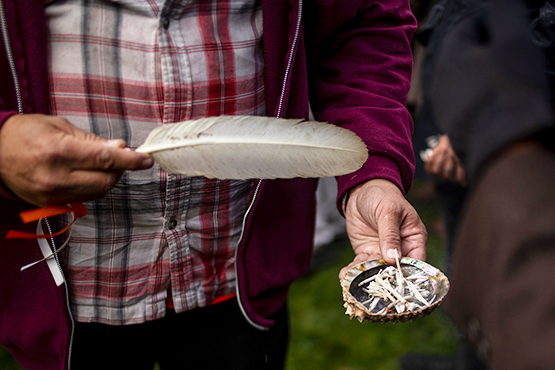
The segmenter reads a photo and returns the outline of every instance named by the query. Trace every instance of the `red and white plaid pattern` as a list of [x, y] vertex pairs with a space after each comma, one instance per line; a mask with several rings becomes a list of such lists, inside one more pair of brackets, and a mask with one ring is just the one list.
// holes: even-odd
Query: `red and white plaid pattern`
[[[123, 138], [132, 149], [143, 143], [150, 131], [161, 124], [214, 115], [265, 115], [263, 61], [260, 45], [262, 29], [261, 6], [256, 0], [156, 0], [132, 1], [70, 0], [51, 2], [46, 8], [48, 22], [52, 113], [66, 118], [78, 127], [108, 139]], [[103, 200], [86, 203], [90, 215], [76, 222], [64, 262], [74, 316], [79, 321], [119, 325], [144, 322], [165, 316], [167, 290], [171, 284], [174, 306], [177, 312], [207, 305], [217, 297], [232, 293], [235, 288], [234, 255], [253, 182], [249, 181], [224, 181], [168, 175], [157, 166], [150, 170], [126, 173], [118, 185]]]

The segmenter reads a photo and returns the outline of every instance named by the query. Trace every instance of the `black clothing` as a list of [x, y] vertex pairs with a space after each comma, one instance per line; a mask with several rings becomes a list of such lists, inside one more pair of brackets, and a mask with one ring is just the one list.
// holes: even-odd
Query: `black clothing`
[[555, 129], [549, 80], [546, 70], [548, 66], [547, 60], [541, 48], [534, 44], [530, 30], [534, 15], [543, 2], [527, 1], [528, 7], [520, 0], [491, 0], [489, 4], [476, 10], [457, 22], [445, 39], [437, 61], [432, 88], [433, 110], [440, 128], [449, 135], [452, 144], [459, 157], [472, 183], [486, 162], [510, 144], [523, 138], [538, 137], [542, 139], [551, 138]]

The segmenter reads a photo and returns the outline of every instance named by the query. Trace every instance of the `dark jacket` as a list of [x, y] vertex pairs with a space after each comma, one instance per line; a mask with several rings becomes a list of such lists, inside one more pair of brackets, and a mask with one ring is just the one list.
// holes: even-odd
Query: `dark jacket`
[[[445, 309], [475, 347], [481, 358], [493, 369], [551, 369], [555, 368], [553, 314], [555, 301], [551, 287], [555, 277], [552, 271], [553, 259], [555, 212], [553, 189], [555, 182], [555, 113], [553, 109], [555, 38], [555, 10], [546, 0], [489, 0], [484, 6], [456, 23], [447, 37], [437, 62], [432, 95], [434, 109], [439, 123], [448, 134], [468, 173], [472, 186], [458, 230], [450, 292], [445, 301]], [[539, 141], [551, 150], [508, 150], [513, 144], [525, 140]]]
[[[555, 70], [553, 62], [555, 54], [555, 13], [544, 19], [538, 18], [540, 8], [548, 2], [544, 0], [499, 0], [489, 0], [457, 20], [444, 40], [442, 49], [437, 58], [433, 79], [431, 99], [436, 121], [442, 131], [449, 134], [453, 147], [459, 156], [471, 182], [475, 182], [486, 167], [501, 151], [517, 141], [528, 138], [535, 138], [552, 147], [555, 126], [552, 107]], [[549, 30], [542, 30], [541, 23], [545, 23]], [[540, 38], [535, 32], [547, 32]]]
[[[267, 110], [272, 116], [308, 118], [309, 97], [316, 119], [336, 124], [355, 131], [367, 144], [370, 156], [364, 167], [355, 173], [338, 178], [340, 200], [349, 188], [371, 178], [385, 178], [394, 182], [404, 191], [409, 190], [414, 172], [413, 155], [410, 139], [412, 132], [411, 118], [405, 107], [412, 65], [410, 41], [416, 25], [407, 0], [371, 1], [307, 1], [301, 9], [302, 1], [263, 0], [263, 37]], [[263, 181], [257, 191], [253, 206], [247, 217], [245, 234], [239, 246], [237, 259], [239, 298], [244, 312], [253, 325], [263, 327], [273, 325], [266, 317], [284, 304], [290, 283], [307, 271], [310, 263], [314, 223], [316, 179], [294, 179]], [[0, 340], [22, 365], [30, 369], [63, 369], [67, 366], [71, 328], [64, 287], [56, 288], [45, 263], [20, 273], [20, 267], [41, 257], [35, 241], [6, 240], [2, 237], [11, 229], [33, 232], [36, 225], [22, 225], [17, 214], [31, 206], [16, 198], [7, 189], [0, 189], [0, 241]], [[44, 9], [44, 0], [1, 0], [20, 91], [20, 110], [4, 42], [0, 47], [0, 125], [12, 114], [33, 112], [48, 114], [49, 110]]]

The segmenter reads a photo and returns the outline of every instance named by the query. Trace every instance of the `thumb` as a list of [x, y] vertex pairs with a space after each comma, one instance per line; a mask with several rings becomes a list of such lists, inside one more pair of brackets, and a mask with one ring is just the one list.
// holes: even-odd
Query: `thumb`
[[391, 264], [395, 263], [395, 259], [396, 255], [402, 256], [401, 252], [400, 217], [397, 215], [390, 214], [378, 221], [378, 233], [380, 250], [383, 258], [386, 262]]

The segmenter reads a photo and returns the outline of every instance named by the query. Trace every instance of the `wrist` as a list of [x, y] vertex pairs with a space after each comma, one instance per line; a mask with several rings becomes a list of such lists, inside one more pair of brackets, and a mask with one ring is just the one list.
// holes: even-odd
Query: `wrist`
[[344, 212], [347, 208], [348, 202], [353, 200], [353, 198], [355, 202], [359, 193], [364, 190], [369, 189], [373, 187], [377, 187], [381, 189], [385, 189], [389, 188], [394, 191], [398, 191], [402, 196], [402, 192], [396, 184], [391, 181], [387, 179], [379, 178], [374, 178], [361, 183], [352, 188], [347, 190], [343, 200], [342, 208]]

